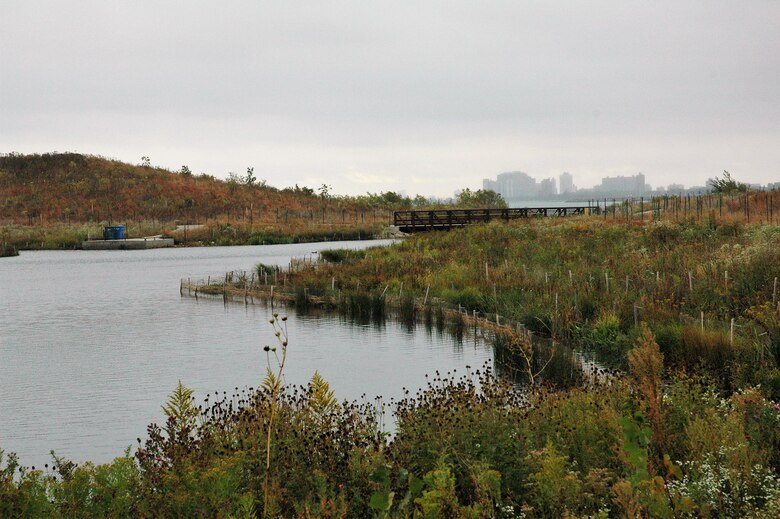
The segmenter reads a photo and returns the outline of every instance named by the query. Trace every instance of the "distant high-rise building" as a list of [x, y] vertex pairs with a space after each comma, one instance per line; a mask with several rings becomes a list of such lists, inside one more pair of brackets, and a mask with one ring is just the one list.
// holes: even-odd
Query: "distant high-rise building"
[[559, 191], [561, 195], [569, 194], [575, 192], [573, 181], [573, 176], [567, 172], [563, 172], [559, 177]]
[[598, 193], [610, 194], [620, 196], [640, 196], [649, 190], [645, 182], [645, 178], [644, 174], [640, 173], [632, 176], [603, 177], [600, 185], [594, 187], [593, 190]]
[[553, 196], [557, 194], [555, 180], [554, 178], [549, 178], [541, 181], [539, 187], [538, 192], [538, 196], [543, 198]]
[[573, 183], [573, 177], [568, 171], [560, 175], [560, 191], [557, 187], [556, 178], [548, 178], [538, 182], [532, 177], [521, 171], [511, 171], [498, 174], [496, 180], [485, 178], [482, 183], [483, 189], [490, 189], [500, 194], [505, 200], [519, 202], [531, 200], [552, 200], [559, 194], [570, 194], [576, 192], [577, 188]]
[[634, 176], [634, 189], [637, 195], [642, 195], [647, 191], [651, 191], [651, 187], [646, 183], [645, 174], [639, 173]]
[[508, 200], [515, 199], [529, 199], [536, 196], [538, 189], [535, 179], [523, 172], [517, 171], [512, 172], [507, 172], [499, 174], [495, 182], [496, 187], [495, 191], [502, 195], [502, 197]]
[[483, 189], [486, 190], [491, 190], [497, 192], [498, 192], [498, 185], [497, 181], [489, 179], [483, 179]]
[[685, 190], [685, 186], [683, 184], [679, 184], [673, 183], [674, 184], [669, 184], [666, 191], [673, 192], [677, 191], [677, 192]]

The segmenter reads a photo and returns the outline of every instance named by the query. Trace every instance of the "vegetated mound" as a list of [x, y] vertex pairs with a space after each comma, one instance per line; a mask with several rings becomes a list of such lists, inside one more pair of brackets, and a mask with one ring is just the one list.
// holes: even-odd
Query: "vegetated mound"
[[221, 180], [207, 174], [193, 175], [185, 166], [180, 173], [149, 165], [134, 165], [102, 157], [74, 153], [20, 154], [0, 154], [0, 221], [26, 223], [59, 221], [68, 222], [83, 222], [107, 220], [181, 220], [190, 221], [243, 219], [247, 221], [278, 220], [287, 212], [306, 213], [312, 220], [328, 211], [332, 220], [337, 213], [339, 220], [354, 221], [357, 210], [377, 209], [354, 199], [319, 196], [311, 188], [299, 187], [280, 189], [237, 178]]

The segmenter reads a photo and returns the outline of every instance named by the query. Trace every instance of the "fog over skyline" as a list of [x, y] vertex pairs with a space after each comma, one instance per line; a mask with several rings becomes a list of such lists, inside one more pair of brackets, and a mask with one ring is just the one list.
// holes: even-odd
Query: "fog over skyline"
[[339, 1], [301, 4], [292, 2], [9, 1], [0, 4], [0, 152], [79, 151], [136, 163], [148, 155], [153, 164], [176, 170], [185, 164], [195, 173], [205, 172], [222, 178], [254, 166], [255, 175], [276, 187], [330, 184], [339, 195], [392, 190], [447, 197], [460, 188], [480, 189], [483, 179], [519, 169], [536, 178], [556, 177], [565, 170], [573, 174], [578, 187], [592, 187], [604, 176], [644, 174], [653, 186], [673, 184], [699, 185], [726, 169], [740, 181], [763, 184], [780, 181], [780, 4], [772, 0], [652, 2], [643, 1], [373, 2]]

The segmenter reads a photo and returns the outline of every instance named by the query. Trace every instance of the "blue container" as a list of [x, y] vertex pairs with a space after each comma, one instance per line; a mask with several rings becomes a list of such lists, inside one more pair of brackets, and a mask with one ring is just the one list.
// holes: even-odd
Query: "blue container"
[[103, 238], [106, 240], [120, 240], [124, 239], [125, 225], [120, 225], [118, 226], [108, 226], [104, 227], [103, 232]]

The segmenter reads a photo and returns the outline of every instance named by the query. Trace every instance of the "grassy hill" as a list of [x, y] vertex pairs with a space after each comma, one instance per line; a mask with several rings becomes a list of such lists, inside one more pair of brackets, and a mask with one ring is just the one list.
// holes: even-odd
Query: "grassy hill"
[[[11, 154], [0, 156], [0, 221], [22, 223], [120, 221], [206, 221], [280, 221], [287, 214], [287, 219], [308, 217], [322, 222], [325, 210], [325, 223], [347, 223], [347, 212], [355, 220], [354, 211], [360, 211], [359, 219], [374, 219], [373, 211], [390, 208], [365, 200], [318, 195], [310, 187], [280, 189], [255, 183], [249, 184], [237, 179], [224, 181], [205, 174], [194, 175], [187, 171], [175, 172], [157, 167], [130, 164], [101, 157], [71, 153], [53, 153], [40, 155]], [[372, 214], [362, 216], [367, 210]]]
[[[179, 173], [148, 165], [134, 165], [97, 156], [69, 153], [28, 154], [9, 154], [0, 156], [0, 242], [11, 243], [22, 249], [37, 248], [74, 248], [90, 234], [99, 234], [101, 225], [109, 223], [128, 223], [130, 236], [168, 233], [181, 241], [223, 244], [260, 243], [354, 237], [371, 235], [389, 222], [392, 209], [409, 205], [411, 201], [394, 193], [356, 197], [340, 197], [306, 187], [278, 188], [238, 178], [221, 180], [205, 174], [194, 175], [184, 167]], [[175, 224], [198, 223], [206, 226], [185, 235]]]

